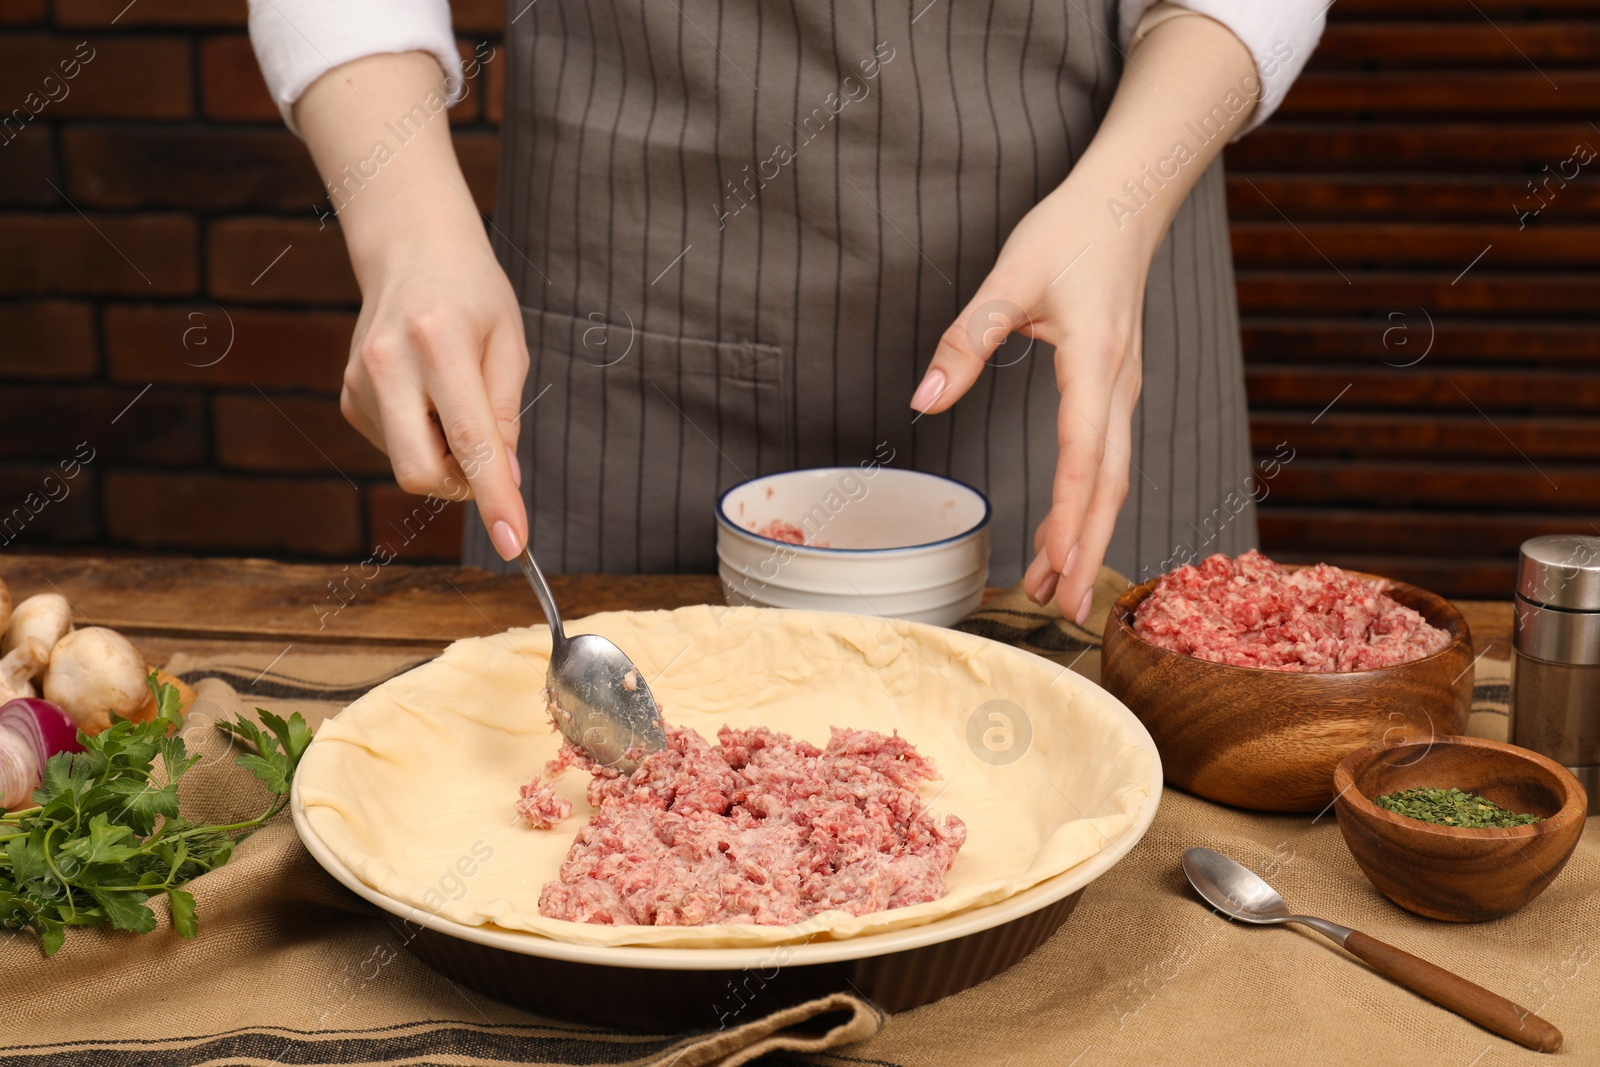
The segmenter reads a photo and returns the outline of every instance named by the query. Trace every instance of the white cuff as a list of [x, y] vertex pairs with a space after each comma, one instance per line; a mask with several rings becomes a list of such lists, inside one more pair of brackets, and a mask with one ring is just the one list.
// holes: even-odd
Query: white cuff
[[[1323, 0], [1176, 0], [1177, 5], [1221, 23], [1236, 35], [1254, 57], [1262, 93], [1248, 125], [1233, 137], [1234, 141], [1265, 121], [1279, 106], [1321, 38], [1328, 6]], [[1122, 48], [1129, 51], [1145, 15], [1158, 5], [1158, 0], [1120, 0], [1120, 35]], [[1166, 0], [1161, 0], [1159, 7], [1173, 6]]]
[[451, 105], [461, 98], [464, 88], [462, 64], [452, 30], [449, 0], [249, 0], [249, 32], [254, 50], [269, 89], [289, 128], [298, 134], [293, 122], [292, 106], [319, 76], [355, 59], [371, 54], [421, 51], [433, 54], [444, 72]]

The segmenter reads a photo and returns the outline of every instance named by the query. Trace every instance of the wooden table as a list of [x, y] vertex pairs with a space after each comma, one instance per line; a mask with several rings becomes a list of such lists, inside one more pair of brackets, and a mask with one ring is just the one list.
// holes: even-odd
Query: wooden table
[[[521, 574], [496, 575], [471, 567], [283, 564], [267, 560], [169, 557], [104, 558], [84, 556], [12, 555], [0, 562], [0, 573], [16, 600], [40, 592], [59, 591], [72, 603], [78, 623], [111, 626], [133, 639], [155, 665], [179, 648], [200, 653], [222, 646], [349, 645], [437, 652], [457, 638], [486, 635], [540, 620], [537, 605]], [[551, 577], [555, 594], [569, 618], [610, 610], [671, 608], [723, 600], [715, 575], [625, 575], [580, 574]], [[1509, 657], [1512, 614], [1508, 601], [1459, 601], [1471, 625], [1477, 651], [1496, 659]]]

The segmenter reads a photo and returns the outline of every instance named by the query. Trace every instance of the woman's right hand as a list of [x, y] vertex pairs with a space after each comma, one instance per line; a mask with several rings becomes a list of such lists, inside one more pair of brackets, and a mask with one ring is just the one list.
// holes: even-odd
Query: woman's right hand
[[449, 246], [435, 240], [421, 262], [398, 255], [388, 258], [370, 287], [363, 281], [364, 298], [343, 380], [340, 405], [346, 419], [390, 458], [397, 483], [406, 492], [458, 500], [474, 497], [495, 548], [504, 559], [516, 557], [528, 535], [520, 472], [515, 455], [528, 359], [520, 310], [509, 283], [477, 225]]
[[[445, 97], [443, 72], [426, 52], [366, 56], [320, 77], [296, 102], [294, 116], [325, 180], [339, 184], [338, 215], [363, 298], [343, 382], [340, 410], [353, 426], [389, 456], [399, 486], [408, 492], [460, 500], [472, 498], [500, 556], [513, 559], [527, 541], [528, 523], [515, 456], [528, 360], [519, 303], [487, 240], [483, 224], [456, 160], [442, 106], [402, 143], [393, 134], [393, 118]], [[387, 147], [381, 163], [374, 162], [375, 145]], [[364, 180], [350, 183], [352, 169]]]

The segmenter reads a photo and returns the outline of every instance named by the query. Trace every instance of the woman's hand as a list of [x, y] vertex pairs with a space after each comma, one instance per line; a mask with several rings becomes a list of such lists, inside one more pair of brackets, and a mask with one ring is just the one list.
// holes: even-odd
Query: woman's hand
[[1035, 533], [1036, 556], [1023, 581], [1028, 594], [1041, 604], [1056, 596], [1064, 614], [1081, 622], [1089, 611], [1093, 586], [1129, 485], [1132, 413], [1141, 387], [1140, 330], [1149, 254], [1131, 234], [1114, 229], [1098, 190], [1070, 177], [1017, 224], [987, 279], [940, 341], [930, 369], [912, 401], [912, 408], [933, 413], [947, 409], [975, 383], [995, 349], [1013, 332], [1054, 346], [1055, 379], [1060, 398], [1057, 422], [1058, 452], [1051, 508]]
[[[1035, 532], [1036, 557], [1024, 575], [1024, 588], [1036, 602], [1056, 600], [1064, 615], [1083, 624], [1090, 610], [1094, 585], [1129, 485], [1132, 415], [1140, 392], [1142, 315], [1148, 266], [1181, 202], [1224, 145], [1222, 135], [1200, 144], [1188, 125], [1222, 106], [1236, 130], [1244, 127], [1261, 92], [1252, 57], [1230, 30], [1205, 16], [1189, 14], [1159, 23], [1133, 48], [1106, 119], [1066, 180], [1017, 224], [986, 280], [942, 338], [910, 406], [927, 414], [947, 410], [972, 386], [1001, 342], [1012, 331], [1055, 346], [1056, 386], [1060, 394], [1057, 463], [1050, 510]], [[1131, 196], [1128, 190], [1142, 181], [1143, 195]]]
[[515, 454], [528, 358], [518, 303], [479, 226], [469, 224], [466, 232], [432, 243], [421, 262], [399, 255], [389, 257], [365, 291], [339, 399], [342, 413], [353, 426], [390, 457], [397, 483], [406, 492], [458, 500], [474, 497], [497, 550], [504, 559], [515, 557], [526, 539], [526, 518], [520, 491], [521, 478]]
[[[426, 52], [366, 56], [320, 77], [296, 103], [295, 118], [325, 180], [334, 185], [333, 199], [363, 297], [341, 393], [341, 411], [352, 425], [389, 456], [399, 485], [408, 492], [460, 500], [474, 497], [496, 550], [507, 560], [519, 554], [529, 531], [515, 455], [528, 359], [518, 301], [491, 248], [453, 151], [443, 101], [447, 94], [439, 64]], [[405, 141], [397, 140], [392, 123], [396, 115], [413, 117]]]

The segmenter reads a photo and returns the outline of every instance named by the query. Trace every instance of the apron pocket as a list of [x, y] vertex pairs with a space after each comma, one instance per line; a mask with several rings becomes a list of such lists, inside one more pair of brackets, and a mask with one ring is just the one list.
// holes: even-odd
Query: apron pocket
[[523, 461], [534, 468], [533, 500], [542, 544], [561, 544], [561, 570], [712, 570], [715, 558], [714, 506], [721, 492], [747, 479], [789, 468], [793, 463], [788, 382], [781, 348], [749, 342], [718, 342], [647, 332], [597, 314], [584, 317], [523, 308], [530, 360], [524, 433], [533, 453]]

